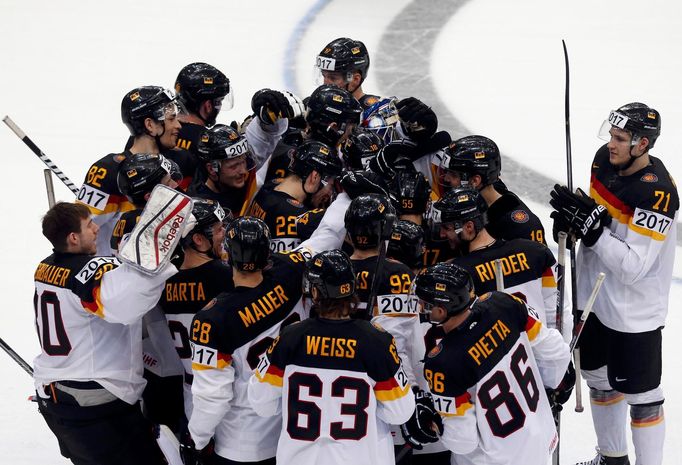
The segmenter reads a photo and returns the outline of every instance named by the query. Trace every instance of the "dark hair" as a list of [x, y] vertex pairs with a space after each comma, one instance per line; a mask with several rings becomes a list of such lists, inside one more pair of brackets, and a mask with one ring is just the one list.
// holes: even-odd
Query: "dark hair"
[[316, 311], [318, 316], [323, 318], [328, 317], [338, 317], [343, 318], [348, 316], [352, 316], [357, 312], [360, 301], [358, 296], [355, 293], [345, 298], [337, 299], [321, 299], [318, 301], [314, 301]]
[[56, 251], [65, 251], [67, 247], [67, 236], [72, 232], [77, 233], [81, 233], [81, 221], [90, 217], [90, 211], [84, 204], [64, 202], [58, 202], [42, 217], [42, 233], [52, 244]]

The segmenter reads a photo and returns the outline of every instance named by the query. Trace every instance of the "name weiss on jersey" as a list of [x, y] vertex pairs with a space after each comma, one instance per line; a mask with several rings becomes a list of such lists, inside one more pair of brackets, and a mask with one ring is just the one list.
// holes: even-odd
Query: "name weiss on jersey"
[[286, 295], [282, 286], [280, 285], [276, 285], [273, 290], [266, 293], [264, 297], [259, 298], [257, 301], [252, 303], [248, 306], [238, 312], [244, 326], [248, 328], [252, 324], [254, 324], [281, 307], [286, 302], [290, 300]]
[[[502, 266], [503, 275], [507, 276], [514, 273], [518, 273], [530, 269], [527, 260], [526, 254], [523, 251], [509, 256], [500, 258]], [[495, 260], [492, 260], [475, 266], [475, 269], [481, 282], [483, 282], [495, 280]]]
[[[479, 366], [481, 365], [481, 356], [484, 359], [488, 358], [499, 345], [503, 341], [506, 339], [507, 335], [511, 333], [510, 329], [501, 321], [497, 320], [491, 329], [486, 332], [475, 344], [468, 349], [468, 353]], [[493, 337], [493, 331], [497, 338]]]
[[347, 358], [352, 359], [356, 357], [355, 347], [357, 346], [357, 340], [353, 339], [341, 338], [322, 336], [312, 336], [308, 335], [306, 338], [306, 354], [311, 355], [329, 357]]

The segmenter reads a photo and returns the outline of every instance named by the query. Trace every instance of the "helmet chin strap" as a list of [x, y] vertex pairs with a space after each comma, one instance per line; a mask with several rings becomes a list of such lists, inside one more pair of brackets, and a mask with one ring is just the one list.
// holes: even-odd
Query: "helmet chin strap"
[[635, 161], [639, 158], [645, 154], [643, 153], [638, 156], [632, 155], [632, 151], [636, 145], [632, 145], [630, 148], [629, 153], [629, 157], [628, 161], [621, 165], [613, 165], [614, 167], [620, 171], [624, 171], [630, 168]]

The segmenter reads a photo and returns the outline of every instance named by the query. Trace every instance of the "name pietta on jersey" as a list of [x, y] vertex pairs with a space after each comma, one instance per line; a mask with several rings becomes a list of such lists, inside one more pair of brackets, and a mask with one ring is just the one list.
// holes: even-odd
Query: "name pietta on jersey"
[[[374, 281], [374, 277], [378, 256], [364, 259], [351, 259], [356, 276], [356, 293], [360, 301], [359, 308], [366, 311], [358, 313], [357, 317], [368, 319], [374, 316], [393, 314], [402, 314], [407, 315], [416, 313], [416, 306], [411, 306], [409, 300], [409, 292], [413, 275], [412, 271], [403, 263], [386, 258], [381, 267], [381, 275]], [[373, 284], [376, 288], [376, 300], [374, 309], [367, 310], [369, 296]]]
[[524, 239], [517, 239], [509, 241], [498, 240], [491, 246], [454, 259], [453, 262], [465, 268], [473, 276], [475, 291], [478, 295], [496, 290], [495, 259], [501, 260], [505, 288], [510, 288], [526, 283], [553, 277], [551, 268], [555, 262], [550, 250], [545, 246], [537, 242]]
[[298, 237], [296, 223], [297, 217], [304, 213], [306, 209], [302, 203], [285, 193], [271, 189], [260, 191], [255, 198], [250, 210], [249, 214], [263, 220], [269, 227], [271, 234], [271, 241], [270, 243], [272, 252], [279, 252], [293, 249], [301, 243]]

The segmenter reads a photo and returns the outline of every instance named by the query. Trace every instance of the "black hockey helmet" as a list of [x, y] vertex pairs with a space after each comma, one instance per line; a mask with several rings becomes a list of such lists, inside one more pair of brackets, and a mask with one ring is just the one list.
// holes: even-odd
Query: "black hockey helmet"
[[397, 260], [414, 269], [422, 266], [425, 249], [424, 236], [424, 231], [421, 226], [413, 222], [406, 220], [397, 220], [392, 230], [387, 249], [387, 257]]
[[183, 67], [176, 78], [175, 87], [178, 98], [189, 111], [193, 112], [197, 112], [200, 105], [207, 100], [211, 100], [216, 108], [228, 110], [233, 107], [233, 94], [229, 79], [220, 70], [209, 64], [200, 62], [196, 62]]
[[660, 133], [661, 127], [661, 118], [659, 112], [645, 104], [638, 102], [633, 102], [622, 106], [616, 110], [611, 111], [608, 118], [602, 125], [599, 132], [599, 137], [606, 141], [610, 140], [609, 130], [613, 127], [617, 127], [630, 133], [632, 136], [631, 144], [635, 145], [639, 137], [645, 137], [650, 140], [648, 148], [652, 148]]
[[351, 260], [345, 252], [337, 249], [333, 249], [319, 253], [306, 262], [306, 265], [303, 278], [303, 293], [308, 296], [312, 296], [312, 289], [315, 288], [319, 293], [321, 299], [344, 299], [352, 296], [355, 290], [355, 275]]
[[[334, 86], [323, 85], [314, 90], [308, 101], [305, 117], [306, 122], [310, 128], [311, 135], [314, 139], [319, 140], [331, 146], [335, 146], [343, 135], [348, 124], [359, 124], [362, 108], [360, 104], [348, 91]], [[328, 127], [335, 122], [338, 127], [334, 130]]]
[[378, 247], [381, 241], [389, 239], [396, 219], [396, 215], [395, 210], [390, 201], [387, 197], [376, 194], [364, 194], [355, 198], [351, 203], [346, 211], [344, 219], [345, 226], [354, 248], [361, 250], [366, 250]]
[[396, 197], [398, 204], [398, 214], [415, 214], [422, 215], [427, 211], [430, 200], [431, 192], [431, 188], [429, 182], [421, 172], [415, 171], [398, 171], [392, 180], [390, 187], [391, 193]]
[[462, 186], [467, 186], [472, 175], [480, 175], [482, 182], [482, 186], [487, 186], [498, 180], [501, 170], [501, 160], [499, 150], [495, 142], [486, 137], [478, 135], [474, 135], [461, 138], [452, 142], [442, 151], [441, 168], [447, 170], [455, 171], [461, 174]]
[[264, 221], [254, 217], [240, 217], [230, 223], [226, 236], [226, 242], [229, 261], [231, 265], [241, 271], [253, 272], [264, 269], [268, 263], [270, 255], [270, 232], [268, 227]]
[[473, 221], [477, 232], [481, 230], [487, 223], [487, 211], [488, 207], [482, 195], [475, 189], [468, 187], [459, 187], [446, 192], [442, 199], [433, 204], [430, 219], [432, 226], [437, 227], [444, 224], [453, 224], [456, 230], [461, 230], [466, 222]]
[[362, 77], [361, 83], [366, 78], [370, 63], [369, 55], [366, 47], [363, 42], [347, 38], [337, 38], [325, 46], [316, 58], [316, 67], [321, 71], [330, 71], [346, 73], [346, 81], [350, 81], [351, 77], [349, 74], [355, 71], [359, 72]]
[[471, 276], [464, 268], [452, 263], [439, 263], [420, 272], [413, 281], [412, 288], [412, 293], [418, 297], [421, 305], [421, 312], [430, 313], [433, 307], [443, 307], [447, 312], [448, 316], [453, 316], [461, 313], [469, 307], [475, 299], [474, 286]]
[[384, 144], [383, 140], [375, 133], [364, 128], [356, 127], [353, 130], [349, 138], [341, 145], [340, 150], [346, 166], [353, 170], [365, 170], [371, 159], [377, 156]]
[[166, 117], [177, 113], [177, 107], [175, 104], [175, 96], [172, 91], [159, 86], [142, 86], [134, 89], [125, 94], [121, 103], [121, 118], [133, 137], [147, 133], [143, 122], [147, 117], [157, 121], [163, 121]]
[[138, 205], [142, 205], [146, 203], [144, 198], [145, 194], [150, 193], [157, 184], [161, 183], [165, 176], [170, 175], [172, 167], [170, 161], [160, 154], [138, 153], [128, 157], [120, 164], [117, 175], [117, 184], [121, 193], [130, 199], [133, 204]]
[[199, 198], [193, 198], [193, 205], [192, 214], [197, 221], [194, 227], [183, 239], [183, 245], [192, 244], [192, 235], [198, 233], [206, 236], [210, 242], [213, 237], [212, 228], [214, 224], [219, 223], [227, 224], [233, 220], [233, 215], [229, 209], [224, 210], [218, 202], [211, 200]]
[[313, 170], [317, 171], [326, 182], [326, 178], [337, 177], [341, 175], [343, 167], [341, 161], [333, 150], [326, 144], [313, 140], [307, 140], [291, 151], [291, 161], [288, 167], [289, 171], [297, 175], [304, 181]]
[[250, 161], [251, 157], [250, 147], [245, 136], [240, 134], [230, 126], [222, 124], [216, 124], [212, 128], [204, 130], [200, 137], [197, 147], [197, 153], [200, 160], [205, 163], [212, 162], [218, 162], [244, 156]]

